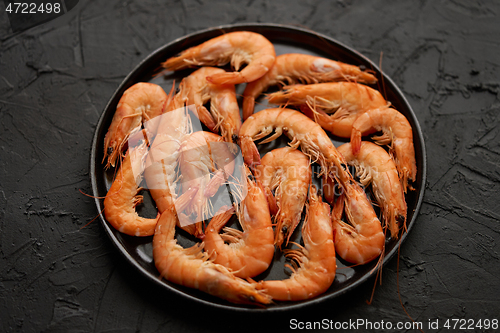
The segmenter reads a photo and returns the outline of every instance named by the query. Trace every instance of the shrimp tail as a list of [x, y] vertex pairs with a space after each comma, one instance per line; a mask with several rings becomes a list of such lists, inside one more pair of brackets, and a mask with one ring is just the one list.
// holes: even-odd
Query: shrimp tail
[[219, 73], [211, 75], [206, 77], [206, 80], [211, 83], [218, 85], [233, 84], [238, 84], [242, 82], [248, 82], [248, 80], [240, 73], [242, 72], [228, 72], [224, 73]]
[[[189, 206], [199, 189], [198, 187], [193, 187], [188, 190], [176, 199], [174, 205], [179, 215], [182, 215], [182, 221], [188, 221], [189, 219], [185, 214], [181, 212]], [[188, 233], [197, 237], [201, 239], [204, 237], [203, 232], [200, 232], [198, 224], [194, 224], [180, 225], [180, 219], [177, 219], [177, 226]]]
[[326, 202], [330, 203], [328, 204], [333, 204], [335, 195], [335, 184], [332, 178], [328, 177], [326, 173], [323, 176], [323, 187], [322, 185], [323, 193]]
[[275, 216], [278, 212], [279, 210], [276, 199], [271, 190], [268, 186], [264, 186], [261, 181], [257, 181], [257, 183], [260, 188], [264, 194], [268, 203], [269, 209], [271, 216]]
[[361, 146], [361, 140], [362, 136], [361, 131], [357, 130], [358, 129], [353, 128], [351, 134], [351, 142], [350, 140], [353, 155], [357, 156], [360, 150]]
[[342, 219], [342, 215], [344, 210], [345, 200], [345, 195], [343, 192], [332, 205], [331, 219], [334, 227], [333, 229], [333, 242], [336, 243], [340, 235], [337, 233], [339, 233], [338, 228], [335, 227], [336, 225], [340, 225], [343, 223], [341, 219]]
[[242, 105], [243, 113], [243, 120], [245, 120], [249, 117], [254, 113], [255, 103], [255, 98], [250, 96], [245, 96], [243, 100], [243, 107]]
[[261, 165], [261, 161], [260, 154], [255, 144], [251, 138], [247, 136], [240, 138], [241, 149], [244, 157], [244, 162], [252, 169], [257, 165]]
[[187, 207], [194, 197], [198, 191], [200, 189], [197, 187], [193, 187], [188, 190], [180, 196], [175, 200], [175, 206], [177, 211], [182, 211]]
[[391, 233], [391, 237], [394, 239], [398, 238], [399, 227], [396, 219], [396, 215], [393, 207], [387, 207], [384, 209], [384, 213], [383, 220], [387, 221], [387, 226]]
[[299, 106], [300, 111], [311, 119], [315, 121], [314, 112], [308, 104], [303, 104]]
[[189, 66], [190, 61], [188, 61], [188, 59], [190, 55], [190, 51], [189, 49], [185, 51], [176, 56], [169, 59], [161, 64], [161, 66], [169, 70], [173, 71], [181, 69], [188, 67], [194, 67], [195, 65], [194, 63], [193, 66]]
[[225, 183], [224, 172], [223, 170], [218, 170], [208, 183], [203, 194], [206, 198], [209, 198], [214, 196], [217, 192], [220, 186]]
[[266, 195], [271, 215], [275, 215], [277, 214], [279, 210], [276, 199], [269, 187], [266, 187], [264, 191], [265, 195]]
[[[181, 212], [189, 206], [199, 189], [198, 187], [189, 188], [189, 189], [175, 200], [175, 207], [177, 212]], [[198, 238], [203, 239], [205, 235], [204, 234], [201, 221], [196, 223], [183, 226], [179, 226], [184, 230]], [[186, 215], [184, 221], [188, 221], [189, 219]]]
[[215, 133], [217, 133], [217, 123], [209, 111], [203, 106], [200, 106], [196, 108], [196, 115], [201, 122], [211, 131]]
[[223, 211], [223, 212], [214, 216], [213, 217], [210, 222], [207, 228], [208, 229], [213, 229], [217, 232], [219, 232], [230, 219], [234, 213], [235, 211], [234, 207], [222, 206], [219, 211]]
[[332, 215], [331, 213], [332, 219], [333, 221], [337, 221], [341, 220], [345, 202], [345, 195], [343, 192], [337, 199], [333, 205], [332, 210]]

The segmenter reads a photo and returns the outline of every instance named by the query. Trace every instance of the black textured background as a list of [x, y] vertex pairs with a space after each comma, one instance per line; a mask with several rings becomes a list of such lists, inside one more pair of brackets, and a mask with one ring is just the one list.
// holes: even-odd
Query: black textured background
[[89, 165], [90, 145], [97, 121], [108, 100], [122, 80], [144, 57], [157, 48], [188, 33], [223, 24], [253, 22], [281, 23], [309, 28], [332, 37], [364, 54], [378, 64], [382, 58], [382, 68], [400, 87], [412, 105], [423, 130], [427, 148], [428, 178], [424, 202], [417, 221], [401, 251], [399, 273], [400, 296], [408, 313], [426, 329], [427, 321], [439, 319], [441, 328], [447, 318], [474, 320], [500, 318], [500, 211], [498, 196], [500, 189], [500, 85], [499, 72], [500, 60], [500, 3], [464, 0], [434, 1], [287, 1], [279, 0], [221, 1], [98, 0], [81, 2], [69, 13], [53, 21], [20, 33], [12, 33], [1, 2], [0, 11], [0, 331], [7, 332], [152, 332], [288, 331], [291, 318], [299, 321], [330, 320], [410, 321], [400, 303], [397, 288], [397, 259], [393, 259], [384, 269], [382, 285], [377, 286], [372, 305], [367, 304], [373, 288], [373, 279], [347, 295], [299, 311], [255, 316], [206, 308], [159, 290], [134, 271], [113, 246], [97, 220], [84, 228], [98, 213], [92, 199], [79, 192], [90, 193]]

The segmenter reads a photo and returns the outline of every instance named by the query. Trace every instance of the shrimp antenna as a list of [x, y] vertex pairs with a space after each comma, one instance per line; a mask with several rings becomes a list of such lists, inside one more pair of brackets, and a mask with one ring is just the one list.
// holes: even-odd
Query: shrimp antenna
[[[385, 256], [385, 245], [384, 247], [375, 267], [370, 271], [370, 275], [375, 269], [377, 271], [374, 284], [371, 295], [369, 300], [365, 302], [369, 305], [372, 303], [376, 287], [377, 282], [378, 280], [381, 286], [382, 282], [382, 276], [383, 260]], [[386, 231], [385, 229], [384, 234], [385, 236]]]
[[104, 208], [99, 212], [100, 213], [96, 216], [86, 224], [79, 229], [81, 230], [85, 228], [91, 224], [93, 222], [103, 213], [105, 208]]
[[106, 196], [103, 197], [93, 196], [84, 192], [83, 191], [82, 189], [78, 189], [79, 192], [84, 195], [90, 198], [97, 199], [105, 199]]

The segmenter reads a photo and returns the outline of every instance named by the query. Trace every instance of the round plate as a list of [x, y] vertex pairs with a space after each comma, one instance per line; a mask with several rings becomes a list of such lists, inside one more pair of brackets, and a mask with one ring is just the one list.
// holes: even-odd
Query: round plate
[[[408, 211], [407, 216], [407, 232], [411, 230], [422, 202], [426, 173], [426, 162], [423, 136], [417, 120], [409, 104], [401, 92], [390, 78], [380, 72], [376, 65], [364, 56], [329, 37], [305, 29], [288, 26], [271, 24], [247, 24], [222, 26], [191, 34], [176, 40], [156, 50], [140, 63], [124, 80], [111, 98], [100, 118], [93, 138], [90, 164], [93, 195], [97, 198], [103, 198], [111, 186], [114, 170], [105, 171], [102, 163], [104, 137], [110, 124], [118, 102], [124, 91], [137, 82], [153, 82], [160, 85], [168, 92], [171, 88], [174, 81], [178, 83], [182, 77], [191, 72], [182, 71], [167, 75], [157, 75], [161, 70], [160, 63], [184, 50], [224, 33], [243, 30], [256, 32], [262, 34], [274, 44], [277, 55], [285, 53], [303, 53], [321, 56], [371, 69], [376, 74], [379, 83], [384, 82], [384, 90], [379, 89], [397, 110], [406, 116], [412, 126], [418, 173], [416, 181], [412, 184], [415, 189], [406, 195]], [[336, 277], [331, 287], [319, 297], [301, 302], [277, 302], [264, 308], [242, 305], [235, 305], [196, 290], [177, 285], [160, 278], [152, 257], [152, 237], [133, 237], [122, 234], [113, 228], [103, 217], [103, 199], [95, 199], [103, 227], [111, 240], [128, 261], [147, 278], [153, 281], [160, 287], [197, 302], [221, 308], [252, 312], [265, 311], [281, 311], [311, 305], [343, 294], [361, 284], [375, 273], [376, 260], [369, 264], [351, 267], [337, 258], [338, 265]], [[277, 251], [273, 263], [267, 271], [254, 279], [283, 279], [288, 277], [284, 271], [284, 257]], [[144, 204], [139, 213], [145, 216], [154, 217], [156, 213], [153, 202], [146, 191]], [[383, 261], [384, 265], [397, 253], [398, 241], [388, 238], [386, 242], [386, 255]], [[286, 145], [287, 139], [282, 139], [270, 144], [258, 146], [262, 155], [272, 149]], [[178, 241], [182, 245], [188, 246], [192, 240], [179, 237]], [[300, 242], [300, 225], [293, 236], [293, 240]], [[264, 99], [260, 99], [256, 111], [266, 108]], [[331, 137], [336, 146], [343, 143], [342, 139]], [[245, 85], [238, 85], [237, 92], [241, 95]], [[407, 233], [403, 233], [400, 241], [406, 240]]]

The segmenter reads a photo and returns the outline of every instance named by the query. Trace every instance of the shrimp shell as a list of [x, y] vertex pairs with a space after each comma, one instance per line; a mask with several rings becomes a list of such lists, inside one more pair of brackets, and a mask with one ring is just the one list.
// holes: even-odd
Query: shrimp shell
[[178, 244], [175, 238], [175, 227], [177, 220], [177, 216], [173, 209], [168, 209], [162, 213], [157, 224], [153, 238], [153, 258], [157, 269], [162, 277], [169, 281], [186, 287], [198, 289], [204, 292], [221, 298], [233, 303], [250, 304], [254, 305], [271, 303], [271, 297], [262, 291], [256, 289], [255, 285], [233, 275], [228, 269], [221, 265], [216, 264], [209, 260], [207, 254], [202, 252], [203, 243], [194, 245], [193, 247], [185, 249]]
[[[385, 245], [385, 236], [380, 222], [374, 210], [363, 189], [356, 182], [350, 182], [345, 185], [343, 194], [338, 198], [334, 205], [332, 216], [335, 248], [338, 255], [343, 259], [348, 262], [356, 264], [365, 264], [373, 260], [378, 257], [383, 253]], [[351, 223], [349, 224], [341, 220], [344, 204], [347, 220]]]
[[351, 136], [352, 125], [358, 116], [371, 109], [387, 107], [389, 104], [377, 90], [364, 85], [353, 82], [329, 82], [306, 85], [295, 85], [286, 87], [282, 90], [268, 95], [267, 97], [270, 103], [284, 105], [302, 105], [301, 111], [319, 124], [326, 130], [337, 136], [348, 138]]
[[[180, 149], [180, 157], [178, 162], [183, 180], [183, 192], [185, 193], [192, 188], [197, 188], [199, 189], [190, 202], [187, 208], [189, 214], [196, 213], [196, 236], [200, 238], [204, 237], [201, 222], [207, 218], [208, 212], [208, 208], [206, 191], [216, 192], [216, 189], [211, 189], [212, 184], [211, 173], [215, 168], [215, 164], [219, 161], [230, 161], [222, 166], [226, 178], [233, 173], [234, 167], [234, 157], [225, 143], [221, 146], [212, 143], [223, 142], [223, 137], [213, 133], [200, 131], [188, 135], [183, 142]], [[221, 184], [217, 182], [217, 188]]]
[[304, 54], [289, 53], [277, 56], [273, 67], [261, 78], [248, 84], [243, 93], [243, 118], [246, 120], [254, 111], [255, 99], [264, 91], [269, 87], [277, 84], [290, 85], [298, 83], [315, 83], [337, 81], [352, 81], [372, 84], [377, 82], [376, 77], [366, 71], [362, 71], [359, 67], [325, 58]]
[[395, 162], [404, 192], [406, 193], [409, 186], [408, 181], [415, 181], [417, 171], [412, 128], [406, 117], [396, 110], [392, 108], [384, 108], [380, 109], [372, 109], [359, 116], [354, 123], [351, 135], [351, 145], [353, 154], [357, 155], [360, 149], [362, 136], [368, 135], [382, 130], [382, 135], [372, 137], [378, 145], [389, 145], [389, 151]]
[[259, 282], [259, 288], [265, 290], [273, 299], [287, 301], [296, 301], [308, 299], [318, 296], [327, 290], [332, 284], [334, 280], [336, 272], [336, 259], [335, 250], [330, 212], [330, 208], [328, 204], [322, 202], [321, 197], [318, 197], [314, 187], [311, 187], [311, 193], [306, 218], [302, 227], [302, 235], [304, 246], [300, 246], [299, 250], [285, 250], [286, 256], [295, 260], [296, 264], [292, 274], [289, 279], [281, 280], [269, 280]]
[[181, 88], [178, 94], [176, 94], [171, 102], [166, 108], [166, 112], [158, 121], [156, 135], [148, 153], [145, 164], [144, 176], [151, 195], [155, 202], [160, 213], [170, 208], [176, 197], [175, 190], [176, 186], [175, 182], [177, 177], [176, 172], [176, 168], [181, 146], [186, 137], [191, 131], [189, 118], [187, 112], [184, 107], [183, 83], [181, 82]]
[[[197, 46], [192, 47], [182, 52], [177, 56], [173, 57], [162, 63], [163, 67], [170, 70], [178, 70], [195, 66], [221, 66], [230, 62], [236, 72], [219, 73], [208, 76], [207, 79], [214, 84], [239, 84], [253, 81], [261, 77], [271, 68], [275, 61], [276, 56], [273, 44], [263, 36], [257, 33], [246, 31], [238, 31], [224, 34], [209, 40]], [[238, 71], [243, 64], [247, 64], [247, 66], [239, 72]]]
[[311, 183], [311, 179], [312, 173], [310, 163], [310, 159], [299, 150], [289, 147], [285, 147], [270, 151], [261, 159], [261, 165], [258, 165], [255, 170], [255, 175], [265, 188], [275, 191], [275, 196], [278, 208], [276, 215], [275, 245], [281, 248], [284, 241], [288, 244], [289, 239], [300, 221], [302, 213], [307, 197], [308, 190]]
[[280, 136], [284, 132], [292, 141], [289, 145], [295, 148], [300, 146], [303, 153], [310, 157], [313, 162], [318, 162], [322, 169], [322, 174], [326, 174], [329, 177], [337, 178], [342, 185], [347, 181], [352, 180], [352, 176], [347, 169], [344, 158], [336, 149], [331, 140], [322, 128], [316, 123], [298, 111], [284, 108], [270, 108], [258, 112], [249, 117], [243, 124], [240, 130], [240, 144], [245, 163], [253, 168], [260, 163], [260, 155], [253, 141], [261, 139], [275, 131], [275, 133], [261, 142], [262, 143], [273, 141]]
[[[211, 83], [206, 80], [207, 76], [225, 73], [225, 71], [219, 68], [209, 67], [202, 67], [185, 78], [186, 100], [187, 105], [195, 104], [199, 119], [212, 131], [216, 132], [220, 131], [221, 135], [227, 142], [236, 143], [240, 127], [242, 123], [234, 85], [230, 84], [220, 85], [216, 85]], [[210, 112], [203, 106], [210, 100]]]
[[360, 179], [362, 185], [367, 186], [371, 184], [374, 196], [380, 207], [383, 220], [391, 232], [391, 237], [397, 239], [399, 230], [398, 221], [402, 221], [405, 226], [407, 214], [407, 208], [403, 190], [398, 175], [397, 169], [391, 157], [382, 147], [370, 142], [362, 141], [360, 150], [357, 156], [352, 155], [351, 143], [345, 143], [337, 148], [340, 153], [345, 157], [346, 161], [349, 165], [355, 166], [356, 170], [356, 174]]
[[142, 165], [147, 152], [147, 147], [144, 143], [136, 147], [131, 147], [127, 151], [118, 171], [115, 179], [104, 200], [104, 214], [106, 219], [114, 228], [123, 233], [133, 236], [149, 236], [153, 235], [158, 218], [151, 219], [139, 216], [134, 208], [143, 201], [143, 197], [137, 194], [141, 191], [137, 184], [140, 184], [142, 179]]
[[152, 83], [139, 82], [127, 89], [123, 94], [118, 103], [116, 110], [109, 128], [104, 140], [104, 153], [103, 162], [107, 159], [106, 168], [114, 167], [117, 160], [123, 150], [130, 133], [140, 128], [142, 122], [156, 117], [162, 114], [165, 106], [170, 97], [160, 86]]
[[[225, 228], [225, 234], [221, 235], [219, 233], [221, 229], [231, 216], [231, 211], [215, 216], [208, 225], [204, 241], [205, 245], [205, 250], [210, 256], [216, 264], [220, 264], [226, 267], [234, 273], [237, 277], [246, 278], [253, 277], [263, 272], [269, 267], [274, 255], [274, 234], [272, 226], [271, 218], [266, 198], [260, 187], [256, 186], [252, 181], [248, 181], [248, 191], [246, 197], [240, 205], [240, 210], [237, 215], [244, 232], [229, 228]], [[230, 244], [225, 244], [224, 240], [229, 240]]]

